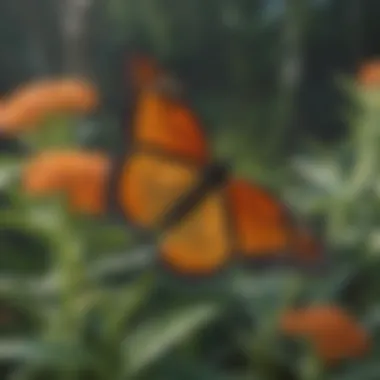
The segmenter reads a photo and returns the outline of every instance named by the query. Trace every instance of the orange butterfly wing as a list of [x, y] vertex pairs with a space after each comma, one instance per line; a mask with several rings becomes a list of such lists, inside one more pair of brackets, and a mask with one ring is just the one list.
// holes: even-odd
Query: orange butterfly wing
[[231, 211], [231, 215], [233, 219], [236, 238], [236, 248], [242, 257], [253, 259], [262, 259], [266, 260], [282, 258], [298, 263], [307, 262], [313, 262], [319, 259], [321, 254], [319, 245], [309, 233], [306, 229], [294, 223], [286, 207], [264, 190], [245, 181], [236, 180], [232, 180], [228, 185], [227, 189]]
[[127, 78], [132, 81], [133, 86], [138, 89], [145, 89], [153, 84], [163, 75], [163, 71], [156, 62], [149, 57], [139, 54], [135, 54], [127, 60]]
[[192, 112], [183, 105], [167, 98], [163, 95], [156, 91], [152, 90], [141, 93], [139, 103], [137, 107], [133, 135], [136, 143], [142, 146], [146, 146], [156, 148], [161, 150], [166, 154], [170, 154], [180, 158], [185, 158], [192, 160], [201, 165], [207, 164], [209, 157], [209, 150], [205, 138], [197, 120]]
[[135, 145], [146, 145], [180, 158], [185, 157], [195, 161], [200, 164], [205, 164], [209, 159], [209, 148], [199, 122], [192, 111], [178, 99], [178, 83], [170, 76], [153, 60], [145, 56], [137, 55], [131, 58], [128, 67], [130, 81], [134, 83], [136, 102], [136, 108], [134, 113], [133, 122], [132, 138]]
[[196, 207], [177, 225], [170, 229], [164, 234], [160, 244], [161, 254], [162, 259], [178, 272], [190, 275], [200, 275], [211, 274], [220, 269], [232, 258], [232, 253], [237, 252], [241, 258], [249, 259], [255, 263], [270, 262], [286, 262], [298, 264], [306, 263], [313, 264], [321, 257], [320, 247], [311, 235], [293, 222], [285, 206], [263, 189], [253, 185], [246, 181], [232, 180], [225, 187], [206, 195], [202, 202]]
[[169, 158], [157, 154], [141, 151], [131, 154], [125, 163], [120, 176], [118, 191], [118, 196], [119, 202], [128, 218], [135, 224], [144, 228], [155, 228], [159, 219], [175, 202], [183, 193], [187, 191], [196, 184], [199, 174], [199, 170], [194, 166], [183, 164]]
[[141, 227], [149, 229], [157, 227], [157, 221], [176, 201], [180, 196], [194, 186], [199, 179], [201, 169], [208, 161], [208, 149], [205, 137], [194, 115], [184, 105], [169, 98], [165, 93], [154, 86], [154, 82], [160, 78], [158, 68], [144, 59], [143, 64], [139, 61], [140, 66], [135, 67], [136, 80], [140, 85], [144, 83], [138, 92], [137, 101], [131, 135], [131, 149], [118, 173], [117, 194], [117, 202], [122, 208], [124, 213], [131, 222]]
[[214, 191], [205, 196], [181, 221], [164, 232], [159, 243], [160, 253], [161, 259], [168, 265], [177, 272], [187, 275], [206, 275], [211, 274], [221, 269], [229, 260], [232, 250], [232, 242], [229, 228], [228, 217], [225, 206], [225, 201], [222, 191]]

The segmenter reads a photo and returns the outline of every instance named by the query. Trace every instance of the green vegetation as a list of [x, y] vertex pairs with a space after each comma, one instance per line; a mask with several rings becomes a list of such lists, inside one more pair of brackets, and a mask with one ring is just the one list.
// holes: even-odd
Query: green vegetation
[[[29, 79], [42, 75], [75, 72], [84, 73], [98, 83], [104, 95], [102, 111], [88, 119], [68, 118], [49, 120], [45, 127], [18, 142], [3, 139], [0, 154], [0, 379], [99, 380], [143, 379], [158, 380], [293, 380], [377, 380], [380, 376], [380, 228], [380, 159], [379, 154], [380, 88], [368, 94], [356, 84], [351, 73], [373, 53], [379, 27], [374, 15], [379, 6], [377, 1], [284, 1], [269, 7], [259, 0], [89, 1], [80, 24], [84, 27], [73, 40], [65, 40], [64, 17], [70, 14], [70, 0], [66, 0], [59, 20], [55, 2], [40, 0], [3, 0], [0, 4], [0, 90], [4, 93]], [[95, 219], [72, 215], [61, 196], [36, 201], [20, 190], [19, 177], [30, 152], [52, 146], [97, 147], [112, 154], [123, 144], [120, 117], [122, 108], [121, 53], [127, 43], [143, 46], [184, 79], [196, 111], [202, 116], [216, 157], [229, 160], [235, 174], [250, 178], [277, 192], [292, 209], [320, 229], [330, 266], [328, 273], [313, 276], [293, 270], [264, 272], [234, 271], [220, 277], [190, 284], [163, 275], [155, 266], [155, 245], [137, 240], [132, 231], [109, 218]], [[278, 321], [284, 309], [293, 305], [325, 304], [330, 302], [342, 306], [357, 316], [374, 340], [368, 356], [345, 362], [334, 368], [325, 368], [305, 342], [288, 342], [278, 331]], [[278, 75], [293, 64], [303, 69], [302, 77]]]

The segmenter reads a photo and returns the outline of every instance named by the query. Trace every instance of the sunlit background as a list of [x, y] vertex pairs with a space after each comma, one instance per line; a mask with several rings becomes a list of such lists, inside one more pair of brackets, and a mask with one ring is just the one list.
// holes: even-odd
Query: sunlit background
[[[380, 53], [380, 1], [372, 0], [5, 0], [0, 3], [0, 379], [99, 380], [143, 379], [156, 380], [322, 380], [378, 380], [380, 376], [380, 152], [380, 61], [375, 62]], [[272, 191], [310, 226], [323, 243], [329, 267], [325, 272], [305, 273], [299, 270], [236, 271], [200, 282], [169, 278], [153, 265], [157, 253], [154, 241], [149, 241], [110, 214], [99, 217], [72, 214], [63, 195], [32, 198], [20, 185], [24, 167], [38, 150], [68, 148], [99, 151], [114, 159], [126, 144], [128, 126], [123, 119], [129, 88], [125, 80], [126, 54], [137, 49], [153, 57], [182, 82], [188, 103], [201, 119], [215, 158], [228, 162], [234, 175], [251, 179]], [[333, 365], [326, 361], [311, 337], [285, 336], [281, 322], [282, 314], [296, 306], [305, 308], [331, 305], [344, 309], [370, 337], [371, 344], [365, 355], [351, 354]], [[80, 112], [55, 113], [33, 125], [27, 122], [20, 128], [11, 127], [11, 116], [4, 111], [16, 88], [38, 80], [76, 76], [93, 84], [99, 93], [99, 106], [90, 110], [84, 104]], [[311, 329], [328, 322], [324, 314], [315, 313]], [[333, 331], [350, 329], [338, 318], [331, 322]]]

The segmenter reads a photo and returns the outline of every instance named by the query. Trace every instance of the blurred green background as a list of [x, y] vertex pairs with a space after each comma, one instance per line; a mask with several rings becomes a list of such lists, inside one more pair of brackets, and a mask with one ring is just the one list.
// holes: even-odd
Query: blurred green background
[[[19, 85], [39, 77], [75, 74], [86, 75], [99, 86], [103, 98], [101, 111], [86, 118], [61, 118], [49, 121], [49, 135], [39, 132], [31, 139], [0, 139], [0, 379], [57, 379], [244, 380], [289, 379], [380, 380], [380, 199], [380, 112], [379, 89], [367, 94], [354, 80], [358, 67], [380, 53], [380, 1], [370, 0], [0, 0], [0, 92], [3, 96]], [[309, 220], [325, 242], [331, 270], [320, 276], [309, 276], [292, 270], [248, 273], [234, 270], [224, 277], [190, 284], [161, 276], [153, 267], [155, 247], [140, 241], [126, 226], [108, 218], [97, 220], [69, 215], [63, 199], [32, 200], [20, 191], [18, 179], [23, 162], [33, 150], [42, 146], [77, 146], [113, 153], [122, 148], [124, 128], [122, 120], [125, 85], [122, 80], [125, 48], [137, 45], [159, 59], [184, 82], [191, 104], [203, 121], [216, 157], [229, 161], [235, 174], [253, 179], [273, 190], [299, 214]], [[292, 305], [307, 305], [335, 302], [355, 314], [375, 339], [371, 352], [365, 359], [345, 362], [332, 369], [324, 368], [306, 344], [286, 340], [278, 333], [277, 319], [283, 309]]]

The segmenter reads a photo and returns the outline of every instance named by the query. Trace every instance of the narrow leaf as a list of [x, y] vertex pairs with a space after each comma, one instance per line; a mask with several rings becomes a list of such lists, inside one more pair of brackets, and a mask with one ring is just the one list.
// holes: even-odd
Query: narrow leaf
[[124, 341], [123, 354], [126, 360], [126, 372], [130, 375], [135, 374], [144, 368], [152, 364], [164, 355], [177, 344], [183, 341], [216, 318], [220, 308], [215, 304], [200, 304], [177, 310], [173, 310], [150, 321], [142, 324], [135, 332]]

